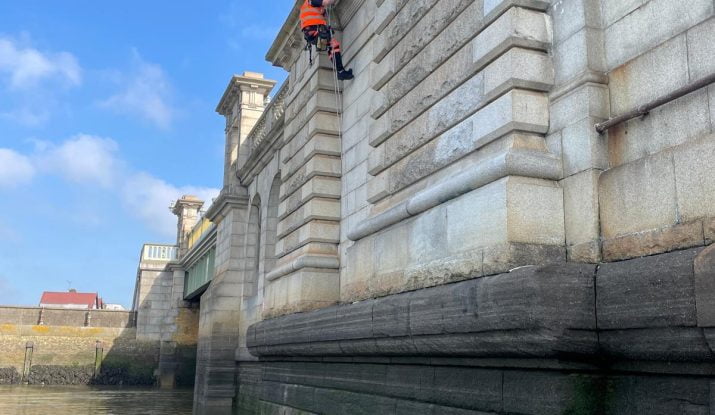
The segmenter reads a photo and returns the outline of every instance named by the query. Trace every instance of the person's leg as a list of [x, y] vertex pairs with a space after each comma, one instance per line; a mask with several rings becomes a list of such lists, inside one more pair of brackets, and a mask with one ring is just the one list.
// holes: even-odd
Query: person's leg
[[329, 53], [330, 59], [334, 62], [336, 70], [338, 74], [338, 79], [343, 80], [347, 80], [354, 78], [351, 68], [350, 70], [346, 70], [343, 65], [341, 54], [341, 49], [340, 44], [338, 40], [332, 36], [332, 29], [328, 28], [329, 39], [330, 43]]

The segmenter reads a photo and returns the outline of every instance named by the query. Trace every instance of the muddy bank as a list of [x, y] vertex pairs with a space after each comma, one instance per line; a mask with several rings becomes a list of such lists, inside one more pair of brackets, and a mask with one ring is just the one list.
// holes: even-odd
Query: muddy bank
[[[31, 368], [26, 383], [33, 385], [115, 385], [138, 386], [150, 386], [154, 384], [155, 380], [151, 371], [133, 368], [108, 366], [102, 367], [99, 373], [95, 375], [93, 366], [66, 366], [44, 365], [36, 365]], [[0, 384], [8, 385], [21, 383], [21, 374], [14, 368], [0, 368]]]

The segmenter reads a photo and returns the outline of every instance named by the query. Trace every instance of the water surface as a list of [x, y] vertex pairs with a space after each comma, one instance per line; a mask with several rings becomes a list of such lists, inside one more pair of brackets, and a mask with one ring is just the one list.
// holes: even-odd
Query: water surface
[[0, 386], [0, 415], [162, 415], [191, 415], [192, 405], [192, 390], [180, 390], [166, 391], [155, 389], [104, 387], [27, 386]]

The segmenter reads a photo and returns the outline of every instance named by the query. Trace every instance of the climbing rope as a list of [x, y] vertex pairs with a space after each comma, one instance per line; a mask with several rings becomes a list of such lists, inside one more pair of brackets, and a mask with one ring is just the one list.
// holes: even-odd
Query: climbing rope
[[[331, 60], [333, 72], [334, 94], [335, 94], [337, 117], [338, 115], [338, 135], [342, 147], [342, 130], [343, 126], [342, 107], [343, 104], [342, 99], [342, 94], [340, 90], [340, 86], [338, 78], [338, 74], [334, 52], [330, 51], [334, 54]], [[332, 27], [332, 5], [331, 8], [325, 9], [327, 10], [328, 30], [330, 30], [331, 40], [331, 44], [334, 34]], [[330, 47], [332, 48], [332, 44]]]

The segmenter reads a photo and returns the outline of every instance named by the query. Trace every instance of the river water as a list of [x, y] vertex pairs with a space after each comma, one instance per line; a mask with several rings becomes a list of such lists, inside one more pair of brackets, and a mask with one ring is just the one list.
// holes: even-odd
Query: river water
[[192, 409], [192, 390], [180, 390], [164, 391], [156, 389], [97, 387], [18, 386], [0, 386], [0, 415], [161, 415], [191, 415]]

